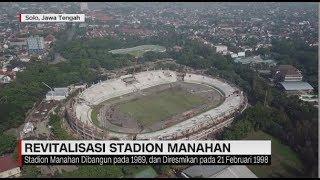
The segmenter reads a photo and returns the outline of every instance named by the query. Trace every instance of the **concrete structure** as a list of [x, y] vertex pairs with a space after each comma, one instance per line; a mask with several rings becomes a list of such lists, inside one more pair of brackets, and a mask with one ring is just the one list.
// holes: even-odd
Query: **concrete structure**
[[217, 53], [223, 53], [228, 51], [228, 50], [227, 46], [223, 45], [218, 45], [214, 47], [216, 48], [215, 49]]
[[238, 52], [237, 56], [240, 57], [245, 57], [245, 52]]
[[10, 83], [12, 79], [8, 76], [6, 75], [1, 75], [0, 73], [0, 84], [5, 84]]
[[23, 130], [24, 133], [26, 134], [33, 131], [34, 129], [34, 127], [32, 123], [31, 122], [27, 122], [24, 127]]
[[307, 94], [311, 93], [314, 89], [309, 83], [305, 82], [302, 81], [303, 77], [303, 76], [300, 70], [291, 65], [280, 65], [274, 69], [273, 70], [274, 80], [282, 90], [284, 90], [287, 94], [292, 95], [298, 95]]
[[313, 88], [309, 83], [300, 81], [286, 81], [284, 82], [280, 82], [281, 87], [289, 94], [302, 94], [309, 93], [313, 91]]
[[275, 81], [279, 82], [286, 81], [302, 81], [303, 77], [301, 71], [294, 67], [295, 66], [289, 65], [279, 65], [274, 71], [274, 77]]
[[234, 53], [229, 54], [231, 55], [231, 58], [237, 58], [238, 56], [238, 54]]
[[[91, 117], [92, 107], [96, 106], [109, 99], [121, 96], [151, 87], [163, 84], [173, 83], [178, 81], [177, 72], [166, 70], [157, 70], [153, 71], [146, 71], [135, 74], [136, 83], [131, 84], [127, 84], [122, 80], [133, 75], [131, 74], [112, 79], [93, 85], [82, 92], [77, 99], [73, 99], [68, 102], [66, 108], [67, 112], [66, 116], [70, 127], [84, 138], [95, 139], [131, 139], [132, 137], [127, 133], [103, 130], [93, 124]], [[216, 126], [230, 119], [236, 114], [246, 108], [246, 99], [244, 95], [239, 89], [234, 86], [232, 86], [222, 80], [211, 77], [195, 74], [186, 73], [184, 77], [184, 82], [191, 83], [202, 84], [213, 88], [219, 91], [225, 98], [223, 103], [218, 107], [209, 110], [184, 121], [178, 123], [164, 129], [152, 132], [142, 133], [136, 134], [136, 139], [144, 140], [149, 139], [163, 140], [170, 139], [183, 139], [188, 134], [198, 134]], [[223, 128], [228, 124], [218, 127]]]
[[245, 47], [243, 48], [245, 52], [247, 51], [251, 51], [249, 52], [253, 51], [253, 48], [249, 47]]
[[308, 102], [312, 102], [317, 103], [318, 101], [318, 96], [316, 95], [302, 94], [304, 95], [300, 95], [299, 98], [300, 100]]
[[245, 166], [243, 165], [231, 165], [233, 166], [225, 165], [194, 165], [186, 169], [181, 173], [184, 177], [189, 178], [194, 178], [198, 177], [207, 178], [257, 178], [257, 176]]
[[15, 160], [11, 159], [13, 158], [9, 156], [2, 156], [4, 157], [0, 157], [0, 178], [4, 178], [17, 177], [21, 176], [21, 172], [20, 168]]
[[32, 36], [27, 39], [27, 44], [29, 53], [42, 53], [44, 49], [45, 45], [44, 47], [44, 38], [42, 37], [36, 36], [34, 37]]
[[53, 91], [49, 91], [46, 95], [46, 99], [47, 101], [52, 100], [60, 101], [61, 100], [66, 99], [69, 94], [69, 88], [54, 88], [54, 90]]
[[88, 11], [89, 10], [88, 5], [89, 4], [85, 2], [81, 2], [83, 3], [80, 3], [80, 10], [83, 11]]

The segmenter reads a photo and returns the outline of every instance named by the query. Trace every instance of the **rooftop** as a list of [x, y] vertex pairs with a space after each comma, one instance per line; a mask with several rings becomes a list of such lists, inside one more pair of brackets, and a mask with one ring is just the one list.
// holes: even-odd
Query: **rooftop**
[[4, 157], [0, 157], [0, 172], [2, 172], [18, 167], [18, 166], [17, 162], [13, 160], [11, 156], [2, 156]]
[[291, 65], [280, 65], [277, 67], [277, 71], [279, 71], [283, 74], [288, 75], [292, 75], [301, 74], [301, 73], [298, 69]]
[[295, 91], [304, 90], [313, 90], [313, 88], [309, 83], [300, 81], [285, 81], [287, 82], [282, 82], [280, 83], [286, 91], [290, 91], [295, 90]]
[[51, 35], [46, 36], [45, 41], [54, 41], [55, 39], [55, 37], [54, 36], [50, 34]]
[[54, 90], [53, 91], [49, 91], [47, 94], [47, 96], [66, 96], [67, 95], [69, 90], [67, 89], [69, 88], [54, 88]]

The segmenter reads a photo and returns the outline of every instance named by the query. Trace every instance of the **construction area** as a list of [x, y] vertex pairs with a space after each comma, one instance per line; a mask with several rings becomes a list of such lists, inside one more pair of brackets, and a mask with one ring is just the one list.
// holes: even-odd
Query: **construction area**
[[152, 87], [126, 95], [121, 96], [121, 98], [115, 98], [102, 103], [103, 104], [94, 109], [100, 113], [94, 113], [99, 117], [92, 117], [93, 119], [97, 118], [98, 122], [98, 126], [114, 131], [134, 133], [155, 131], [166, 128], [212, 108], [216, 107], [223, 101], [223, 97], [219, 92], [219, 91], [211, 87], [199, 84], [180, 82], [165, 84]]
[[[242, 91], [219, 78], [210, 77], [199, 74], [188, 73], [184, 73], [168, 70], [153, 70], [151, 71], [144, 71], [134, 74], [128, 74], [101, 82], [95, 84], [85, 89], [78, 95], [68, 101], [66, 105], [66, 119], [71, 129], [79, 136], [85, 139], [190, 139], [190, 135], [202, 134], [201, 136], [212, 133], [230, 124], [235, 115], [242, 112], [247, 107], [247, 101]], [[196, 139], [201, 137], [195, 136]]]

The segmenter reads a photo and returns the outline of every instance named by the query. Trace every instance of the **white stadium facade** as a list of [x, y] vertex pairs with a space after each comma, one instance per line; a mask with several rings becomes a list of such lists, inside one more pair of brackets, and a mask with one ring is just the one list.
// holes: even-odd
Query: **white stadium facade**
[[[84, 139], [118, 139], [123, 140], [128, 139], [132, 139], [145, 140], [158, 140], [179, 139], [188, 140], [201, 139], [208, 134], [221, 129], [229, 125], [232, 121], [234, 116], [242, 112], [247, 106], [247, 99], [243, 92], [235, 86], [228, 83], [221, 79], [200, 74], [190, 73], [181, 73], [169, 70], [154, 70], [150, 71], [145, 71], [134, 74], [134, 76], [131, 74], [108, 80], [95, 84], [84, 90], [78, 95], [67, 102], [66, 108], [66, 118], [68, 123], [74, 134]], [[224, 98], [224, 100], [219, 106], [196, 115], [190, 118], [166, 128], [151, 132], [133, 134], [114, 131], [96, 126], [91, 119], [91, 114], [93, 107], [98, 105], [107, 100], [118, 97], [152, 87], [164, 84], [175, 83], [181, 81], [209, 86], [219, 91]], [[130, 78], [134, 78], [134, 83], [128, 84], [123, 80]]]

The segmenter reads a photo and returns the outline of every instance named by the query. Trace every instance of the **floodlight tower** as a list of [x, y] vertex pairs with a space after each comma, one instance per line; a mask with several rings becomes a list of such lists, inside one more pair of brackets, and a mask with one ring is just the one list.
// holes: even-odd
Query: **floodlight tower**
[[47, 87], [52, 91], [53, 91], [51, 87], [45, 83], [43, 81], [42, 84], [43, 84]]
[[[47, 87], [53, 92], [53, 90], [50, 86], [43, 82], [41, 83], [43, 84]], [[51, 93], [52, 98], [53, 100], [53, 93]]]
[[134, 68], [132, 74], [133, 78], [134, 77], [134, 73], [135, 73], [136, 66], [138, 63], [138, 57], [136, 55], [134, 58]]

